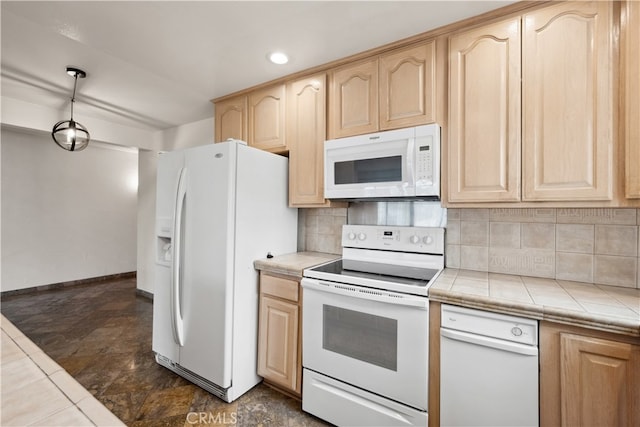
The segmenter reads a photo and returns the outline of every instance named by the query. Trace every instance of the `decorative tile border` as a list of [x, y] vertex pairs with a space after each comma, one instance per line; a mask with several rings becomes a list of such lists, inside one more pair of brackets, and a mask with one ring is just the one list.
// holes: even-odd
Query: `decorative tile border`
[[529, 276], [551, 278], [555, 278], [555, 252], [548, 250], [522, 249], [503, 248], [489, 248], [489, 272], [496, 273], [513, 274], [525, 276]]
[[557, 223], [580, 224], [607, 224], [630, 225], [637, 224], [637, 209], [622, 209], [606, 208], [584, 209], [570, 209], [562, 208], [557, 210]]
[[490, 210], [490, 221], [507, 222], [520, 222], [522, 223], [531, 222], [556, 223], [556, 209], [548, 208], [531, 209], [521, 208], [509, 209], [511, 208], [495, 208]]
[[461, 220], [466, 221], [489, 221], [489, 209], [477, 209], [461, 209]]

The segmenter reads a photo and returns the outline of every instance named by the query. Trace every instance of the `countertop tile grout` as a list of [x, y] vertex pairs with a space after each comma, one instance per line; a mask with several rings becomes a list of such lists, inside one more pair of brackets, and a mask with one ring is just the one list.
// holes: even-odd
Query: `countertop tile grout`
[[[488, 288], [483, 280], [474, 281], [469, 277], [475, 274], [466, 270], [446, 268], [441, 277], [454, 278], [439, 283], [439, 277], [431, 286], [429, 292], [429, 300], [489, 310], [509, 314], [516, 314], [535, 319], [552, 321], [633, 336], [640, 337], [640, 317], [628, 301], [636, 297], [640, 302], [640, 289], [609, 287], [605, 290], [602, 286], [589, 283], [571, 282], [575, 287], [561, 281], [553, 279], [532, 278], [527, 276], [519, 276], [520, 282], [513, 280], [514, 275], [505, 275], [505, 280], [500, 282], [504, 288], [492, 296], [491, 281], [500, 280], [500, 274], [495, 273], [489, 279]], [[594, 300], [579, 297], [580, 292], [588, 292], [595, 299], [600, 292], [615, 300], [618, 304], [601, 304]], [[519, 295], [523, 285], [531, 301], [523, 302], [521, 298], [509, 297], [508, 289], [511, 285], [514, 291], [512, 295]], [[456, 286], [457, 280], [461, 280], [462, 286]], [[628, 310], [631, 314], [627, 316], [621, 314]]]

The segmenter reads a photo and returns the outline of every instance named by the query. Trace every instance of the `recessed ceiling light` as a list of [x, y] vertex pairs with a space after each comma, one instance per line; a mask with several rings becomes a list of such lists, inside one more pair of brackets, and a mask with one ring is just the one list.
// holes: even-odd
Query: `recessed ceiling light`
[[270, 54], [269, 53], [268, 58], [272, 63], [280, 65], [285, 64], [289, 61], [289, 59], [287, 55], [281, 52], [274, 52]]

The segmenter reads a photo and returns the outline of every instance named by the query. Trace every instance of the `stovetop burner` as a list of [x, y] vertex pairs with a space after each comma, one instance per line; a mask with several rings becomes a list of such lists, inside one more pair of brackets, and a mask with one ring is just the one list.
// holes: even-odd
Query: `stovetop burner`
[[313, 268], [319, 272], [343, 276], [349, 276], [355, 278], [365, 278], [371, 280], [388, 281], [400, 283], [411, 286], [418, 286], [425, 287], [429, 282], [439, 271], [435, 269], [410, 267], [361, 261], [347, 260], [341, 259]]

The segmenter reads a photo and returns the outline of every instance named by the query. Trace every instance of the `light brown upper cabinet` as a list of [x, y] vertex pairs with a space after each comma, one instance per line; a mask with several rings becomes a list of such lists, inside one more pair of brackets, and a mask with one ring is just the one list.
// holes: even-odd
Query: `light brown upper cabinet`
[[215, 142], [221, 142], [231, 138], [247, 141], [247, 96], [239, 96], [215, 103]]
[[516, 18], [491, 24], [449, 37], [450, 75], [448, 173], [448, 202], [611, 201], [614, 182], [613, 162], [614, 96], [612, 73], [613, 47], [612, 2], [564, 2], [558, 5], [541, 8]]
[[608, 200], [612, 199], [613, 173], [613, 113], [614, 109], [613, 70], [613, 47], [612, 2], [569, 2], [535, 11], [524, 15], [523, 60], [523, 150], [524, 200]]
[[623, 54], [625, 61], [625, 89], [623, 93], [625, 97], [625, 125], [626, 163], [626, 181], [625, 190], [627, 198], [640, 198], [640, 56], [637, 52], [640, 52], [640, 2], [634, 1], [627, 1], [623, 10], [624, 47]]
[[325, 205], [324, 192], [324, 161], [323, 144], [326, 137], [326, 74], [321, 74], [299, 79], [287, 84], [287, 139], [289, 147], [289, 206], [304, 207], [315, 207]]
[[329, 139], [337, 138], [436, 122], [436, 42], [432, 40], [414, 46], [397, 49], [370, 59], [337, 68], [331, 72], [329, 94]]
[[378, 68], [377, 58], [354, 64], [349, 64], [333, 71], [330, 80], [329, 109], [329, 135], [330, 139], [374, 132], [378, 131]]
[[392, 129], [431, 123], [435, 123], [436, 101], [436, 50], [435, 41], [408, 48], [399, 50], [379, 56], [379, 124], [380, 130]]
[[246, 141], [250, 146], [275, 153], [282, 153], [287, 151], [285, 132], [285, 110], [286, 104], [284, 83], [250, 92], [247, 94], [215, 102], [215, 142], [221, 142], [231, 138]]
[[285, 118], [286, 108], [285, 87], [284, 83], [250, 92], [248, 96], [248, 142], [250, 146], [264, 150], [278, 153], [287, 151], [285, 132]]
[[449, 46], [450, 58], [450, 89], [448, 181], [449, 202], [520, 201], [521, 116], [520, 75], [521, 52], [520, 43], [520, 18], [514, 18], [451, 36]]

